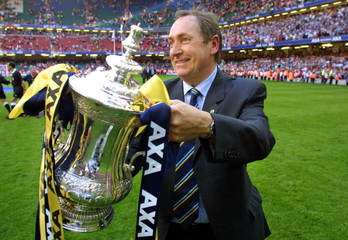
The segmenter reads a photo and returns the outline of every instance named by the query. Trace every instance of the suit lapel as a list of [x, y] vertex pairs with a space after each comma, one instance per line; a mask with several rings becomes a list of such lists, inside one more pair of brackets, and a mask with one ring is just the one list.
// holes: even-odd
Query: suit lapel
[[219, 109], [219, 107], [218, 103], [222, 101], [225, 97], [225, 90], [226, 80], [220, 70], [218, 70], [217, 74], [209, 90], [204, 103], [203, 110], [212, 113], [217, 113]]
[[173, 81], [171, 85], [168, 89], [168, 94], [169, 92], [170, 99], [177, 99], [183, 101], [184, 101], [183, 86], [182, 80], [179, 78], [178, 78]]

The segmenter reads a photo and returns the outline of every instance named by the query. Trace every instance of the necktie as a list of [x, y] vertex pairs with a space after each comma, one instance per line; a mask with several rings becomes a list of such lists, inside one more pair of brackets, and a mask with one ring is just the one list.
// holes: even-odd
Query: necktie
[[[199, 199], [198, 187], [194, 177], [193, 164], [193, 155], [195, 147], [195, 139], [185, 142], [181, 143], [178, 151], [177, 160], [175, 166], [175, 172], [174, 199], [174, 204], [173, 209], [175, 217], [176, 217], [181, 225], [185, 228], [191, 224], [198, 217]], [[197, 97], [201, 94], [197, 89], [193, 88], [190, 90], [191, 96], [190, 105], [194, 106], [198, 108]]]

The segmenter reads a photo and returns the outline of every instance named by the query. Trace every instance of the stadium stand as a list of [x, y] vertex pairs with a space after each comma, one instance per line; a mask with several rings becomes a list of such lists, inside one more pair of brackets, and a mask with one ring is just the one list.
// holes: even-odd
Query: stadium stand
[[[2, 17], [3, 21], [0, 25], [0, 43], [1, 51], [6, 52], [0, 60], [14, 58], [5, 54], [15, 52], [18, 59], [25, 59], [22, 54], [27, 51], [32, 52], [31, 61], [39, 62], [74, 61], [82, 69], [97, 67], [97, 64], [89, 64], [83, 62], [103, 61], [104, 55], [122, 51], [121, 44], [121, 37], [125, 38], [130, 25], [139, 23], [146, 31], [140, 43], [141, 51], [138, 61], [145, 65], [156, 65], [159, 73], [171, 70], [168, 60], [164, 55], [168, 53], [166, 37], [169, 27], [173, 21], [173, 15], [177, 9], [190, 9], [195, 8], [212, 11], [218, 15], [223, 35], [223, 61], [220, 67], [234, 74], [257, 77], [261, 79], [285, 80], [284, 74], [286, 70], [297, 73], [293, 81], [304, 81], [303, 72], [313, 71], [319, 76], [324, 68], [333, 68], [340, 80], [345, 79], [344, 74], [347, 68], [347, 52], [348, 30], [345, 26], [348, 18], [347, 3], [337, 3], [329, 0], [311, 1], [288, 1], [256, 0], [240, 1], [234, 0], [224, 1], [220, 0], [206, 1], [200, 0], [192, 1], [184, 0], [162, 1], [134, 1], [127, 5], [127, 1], [111, 1], [75, 0], [71, 1], [61, 0], [44, 1], [49, 5], [44, 5], [43, 1], [35, 0], [31, 1], [23, 1], [23, 13], [14, 14], [11, 10], [7, 9]], [[116, 29], [116, 40], [115, 45], [111, 39], [111, 34]], [[47, 56], [43, 57], [39, 51], [48, 52]], [[82, 53], [83, 58], [74, 57], [78, 53]], [[98, 57], [86, 56], [94, 52]], [[312, 56], [310, 61], [306, 58]], [[122, 33], [120, 26], [124, 29]], [[255, 73], [257, 68], [259, 73]]]

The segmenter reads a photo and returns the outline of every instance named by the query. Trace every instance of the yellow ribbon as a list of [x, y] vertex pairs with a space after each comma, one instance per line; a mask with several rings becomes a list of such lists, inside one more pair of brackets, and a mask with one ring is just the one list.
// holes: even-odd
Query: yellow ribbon
[[51, 80], [53, 73], [58, 71], [75, 72], [77, 71], [76, 68], [70, 65], [66, 64], [58, 64], [53, 66], [52, 66], [39, 73], [36, 77], [34, 81], [27, 90], [14, 109], [10, 112], [9, 117], [12, 118], [17, 118], [20, 114], [24, 113], [23, 107], [26, 102], [35, 95], [43, 89], [48, 87], [49, 83]]
[[[140, 87], [140, 91], [149, 102], [151, 106], [152, 105], [162, 102], [168, 105], [170, 105], [170, 100], [169, 95], [165, 86], [162, 80], [155, 74], [145, 83]], [[140, 127], [137, 131], [136, 136], [143, 132], [146, 127], [146, 125]], [[147, 108], [149, 107], [148, 105]]]
[[167, 104], [170, 105], [170, 100], [169, 95], [165, 86], [162, 80], [156, 75], [154, 75], [144, 84], [140, 87], [140, 92], [149, 100], [151, 105], [153, 105], [157, 103], [162, 102]]

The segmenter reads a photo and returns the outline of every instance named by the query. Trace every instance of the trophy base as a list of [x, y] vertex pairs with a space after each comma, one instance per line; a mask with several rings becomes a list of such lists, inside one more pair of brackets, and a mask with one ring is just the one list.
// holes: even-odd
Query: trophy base
[[93, 232], [101, 230], [107, 227], [112, 220], [114, 215], [114, 211], [112, 206], [96, 208], [94, 208], [78, 205], [71, 204], [61, 200], [60, 203], [61, 208], [63, 217], [63, 228], [70, 231], [77, 232]]

